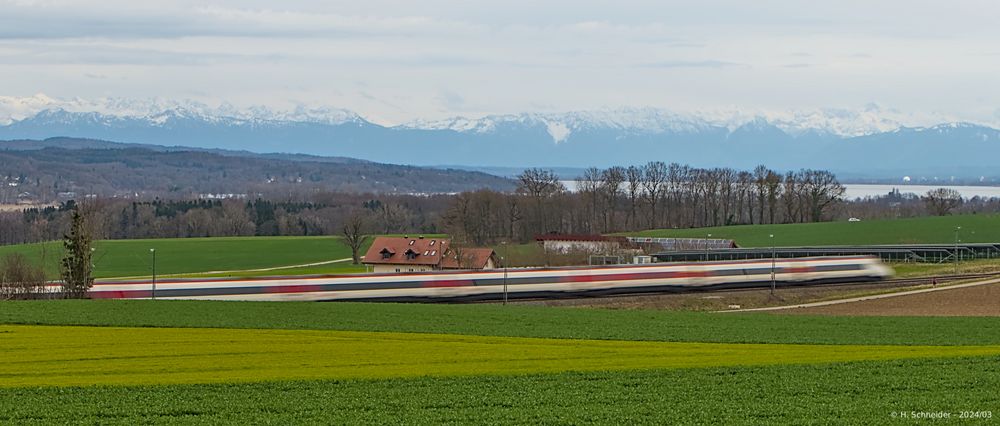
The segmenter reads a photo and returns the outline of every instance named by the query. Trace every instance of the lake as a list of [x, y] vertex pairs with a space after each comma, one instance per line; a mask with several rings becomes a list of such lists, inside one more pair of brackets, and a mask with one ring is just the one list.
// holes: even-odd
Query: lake
[[845, 197], [850, 199], [889, 194], [894, 188], [897, 189], [902, 193], [914, 193], [918, 195], [923, 195], [932, 189], [943, 188], [953, 189], [959, 192], [963, 198], [969, 198], [977, 196], [989, 198], [994, 197], [1000, 197], [1000, 187], [994, 186], [955, 186], [933, 185], [921, 185], [901, 184], [897, 185], [881, 184], [845, 184], [846, 191]]
[[[963, 198], [970, 198], [976, 196], [989, 198], [994, 197], [1000, 197], [1000, 186], [962, 186], [932, 185], [896, 184], [844, 184], [846, 190], [845, 198], [849, 199], [862, 198], [871, 196], [886, 195], [895, 188], [902, 193], [914, 193], [918, 195], [923, 195], [932, 189], [941, 188], [946, 188], [953, 189], [959, 192]], [[577, 191], [576, 181], [567, 180], [561, 182], [571, 191]]]

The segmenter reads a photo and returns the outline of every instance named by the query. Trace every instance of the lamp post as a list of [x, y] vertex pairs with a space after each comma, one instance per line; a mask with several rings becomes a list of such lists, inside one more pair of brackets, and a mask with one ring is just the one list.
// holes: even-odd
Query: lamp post
[[152, 256], [152, 286], [151, 299], [155, 301], [156, 281], [156, 262], [155, 249], [151, 247], [150, 252]]
[[954, 259], [955, 271], [956, 276], [959, 272], [959, 251], [958, 247], [959, 239], [959, 232], [961, 229], [961, 225], [955, 228], [954, 252], [953, 255]]
[[508, 270], [507, 262], [508, 264], [507, 247], [507, 242], [505, 241], [501, 243], [503, 247], [503, 256], [500, 258], [503, 263], [503, 305], [507, 305], [508, 295], [508, 287], [507, 278]]
[[769, 239], [771, 243], [772, 254], [771, 277], [771, 295], [773, 296], [775, 291], [776, 283], [776, 254], [774, 240], [773, 241], [774, 235], [769, 233]]
[[707, 237], [705, 244], [705, 262], [709, 261], [709, 243], [712, 236], [712, 234], [708, 232]]

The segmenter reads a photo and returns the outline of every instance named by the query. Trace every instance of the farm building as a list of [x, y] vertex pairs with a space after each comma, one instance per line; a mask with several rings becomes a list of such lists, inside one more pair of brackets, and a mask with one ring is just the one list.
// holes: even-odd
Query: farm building
[[606, 254], [628, 252], [640, 253], [641, 249], [625, 237], [617, 236], [589, 235], [557, 234], [544, 234], [536, 237], [536, 241], [542, 246], [545, 251], [557, 253], [583, 252], [593, 254]]
[[450, 239], [415, 237], [402, 236], [404, 237], [377, 237], [363, 258], [363, 263], [373, 267], [373, 272], [381, 273], [429, 271], [447, 269], [493, 269], [496, 265], [496, 256], [493, 250], [488, 248], [453, 248]]
[[645, 248], [647, 252], [702, 250], [708, 249], [712, 250], [733, 249], [738, 247], [734, 240], [727, 239], [681, 238], [634, 237], [628, 237], [628, 240]]
[[488, 248], [472, 248], [456, 249], [452, 248], [447, 251], [440, 264], [440, 269], [495, 269], [497, 264], [495, 250]]

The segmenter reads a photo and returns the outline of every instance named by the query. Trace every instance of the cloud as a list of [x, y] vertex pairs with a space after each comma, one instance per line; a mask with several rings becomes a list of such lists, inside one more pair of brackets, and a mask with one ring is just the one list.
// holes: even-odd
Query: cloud
[[462, 111], [466, 106], [466, 100], [462, 96], [455, 92], [448, 90], [441, 90], [437, 100], [450, 111]]
[[710, 68], [749, 67], [749, 65], [733, 62], [717, 60], [698, 60], [694, 61], [678, 60], [670, 60], [668, 61], [651, 62], [639, 64], [636, 66], [647, 68]]
[[48, 2], [12, 3], [0, 2], [4, 13], [0, 15], [0, 39], [124, 38], [240, 37], [340, 38], [368, 36], [446, 36], [481, 31], [480, 26], [460, 21], [449, 21], [423, 16], [400, 16], [348, 15], [326, 12], [309, 12], [290, 10], [253, 9], [215, 5], [205, 6], [148, 2], [131, 3], [105, 2], [103, 7], [88, 6], [82, 2], [65, 4]]
[[51, 65], [74, 64], [103, 65], [171, 65], [194, 66], [238, 62], [270, 62], [288, 59], [274, 54], [252, 54], [221, 52], [207, 52], [173, 51], [144, 48], [125, 47], [112, 45], [99, 45], [75, 43], [60, 44], [32, 43], [22, 43], [9, 46], [18, 51], [16, 54], [0, 55], [0, 64], [15, 65]]
[[[63, 97], [171, 97], [194, 92], [200, 101], [283, 105], [293, 100], [354, 109], [399, 121], [461, 113], [513, 113], [536, 109], [571, 110], [627, 105], [649, 105], [683, 110], [735, 105], [779, 109], [861, 104], [871, 99], [912, 109], [967, 111], [991, 118], [994, 106], [983, 112], [969, 92], [986, 99], [1000, 99], [1000, 88], [993, 81], [1000, 57], [978, 54], [995, 51], [1000, 27], [993, 25], [1000, 3], [958, 0], [955, 7], [895, 0], [874, 3], [858, 0], [831, 2], [713, 0], [709, 2], [630, 0], [627, 8], [613, 2], [485, 0], [475, 2], [382, 0], [317, 2], [306, 0], [0, 0], [0, 76], [2, 95], [29, 96], [40, 91]], [[398, 108], [382, 104], [379, 99], [391, 100]]]

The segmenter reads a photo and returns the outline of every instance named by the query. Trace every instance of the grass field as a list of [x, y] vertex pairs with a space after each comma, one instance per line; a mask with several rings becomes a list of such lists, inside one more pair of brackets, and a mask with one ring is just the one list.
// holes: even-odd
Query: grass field
[[72, 423], [132, 424], [167, 423], [235, 424], [256, 423], [649, 423], [888, 423], [893, 412], [975, 410], [1000, 414], [1000, 355], [1000, 319], [991, 318], [837, 317], [627, 311], [486, 305], [409, 305], [405, 304], [62, 300], [0, 303], [0, 347], [0, 423], [31, 424]]
[[[234, 237], [230, 238], [202, 238], [135, 240], [107, 240], [95, 242], [94, 262], [96, 278], [139, 276], [151, 276], [152, 260], [150, 249], [156, 249], [156, 266], [158, 275], [187, 274], [211, 271], [245, 270], [306, 264], [348, 258], [352, 253], [339, 237]], [[0, 256], [13, 252], [23, 253], [34, 261], [43, 263], [48, 274], [53, 277], [58, 276], [58, 262], [62, 255], [61, 242], [8, 246], [0, 246]], [[307, 273], [324, 273], [364, 271], [361, 267], [352, 267], [350, 262], [305, 268]], [[267, 272], [267, 274], [278, 274], [289, 271]]]
[[764, 314], [715, 314], [695, 312], [583, 309], [559, 309], [531, 306], [342, 303], [234, 302], [121, 300], [56, 300], [40, 301], [0, 302], [0, 324], [113, 326], [120, 327], [186, 327], [337, 330], [348, 331], [451, 334], [489, 336], [608, 340], [741, 343], [836, 344], [871, 345], [1000, 345], [1000, 318], [974, 317], [928, 318], [924, 317], [843, 317], [827, 316], [801, 317], [791, 320], [783, 316]]
[[[147, 386], [104, 386], [73, 388], [0, 388], [0, 423], [17, 424], [374, 424], [714, 424], [913, 424], [899, 421], [892, 413], [919, 411], [992, 410], [992, 416], [1000, 415], [996, 389], [1000, 388], [1000, 356], [756, 367], [735, 367], [463, 377], [446, 377], [370, 380], [335, 380], [232, 384]], [[993, 424], [995, 418], [925, 422], [932, 423]]]
[[749, 225], [685, 229], [661, 229], [637, 232], [627, 234], [636, 236], [665, 237], [704, 238], [711, 232], [713, 238], [734, 239], [741, 247], [766, 247], [773, 244], [769, 235], [774, 234], [773, 243], [778, 246], [826, 245], [902, 244], [909, 243], [952, 243], [955, 239], [955, 227], [962, 226], [959, 237], [963, 242], [1000, 242], [1000, 215], [959, 215], [955, 216], [930, 217], [852, 222], [843, 221], [799, 224]]
[[[237, 237], [233, 238], [209, 238], [96, 241], [94, 260], [96, 278], [151, 276], [152, 260], [149, 249], [157, 249], [157, 273], [161, 276], [172, 275], [190, 277], [247, 277], [271, 275], [299, 275], [365, 272], [364, 266], [343, 262], [304, 266], [295, 266], [348, 258], [351, 252], [338, 237]], [[774, 245], [890, 244], [897, 243], [948, 243], [954, 241], [954, 227], [962, 226], [960, 237], [965, 242], [1000, 242], [1000, 215], [966, 215], [877, 221], [738, 226], [690, 229], [666, 229], [637, 232], [629, 235], [702, 238], [710, 233], [717, 238], [731, 238], [744, 247], [766, 246], [771, 244], [768, 234], [775, 234]], [[43, 264], [50, 277], [56, 277], [62, 251], [60, 242], [11, 246], [0, 246], [0, 256], [14, 252], [23, 253], [33, 260]], [[537, 265], [542, 257], [539, 245], [532, 243], [493, 247], [500, 256], [506, 254], [514, 265]], [[902, 265], [900, 271], [903, 276], [950, 272], [947, 265]], [[999, 262], [983, 262], [980, 266], [969, 265], [966, 272], [1000, 269]], [[278, 268], [261, 272], [253, 269]]]

